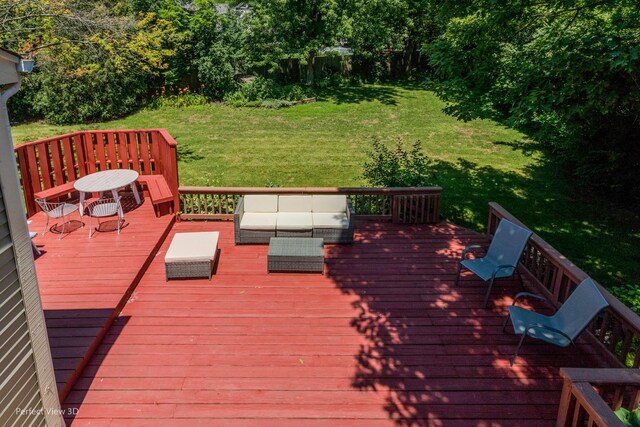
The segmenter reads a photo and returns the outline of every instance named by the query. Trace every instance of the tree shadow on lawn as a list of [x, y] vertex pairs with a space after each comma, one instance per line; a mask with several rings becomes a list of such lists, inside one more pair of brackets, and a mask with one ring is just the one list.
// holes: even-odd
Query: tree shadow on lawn
[[480, 426], [501, 420], [507, 425], [525, 420], [553, 424], [558, 408], [561, 383], [558, 366], [589, 367], [606, 366], [595, 350], [583, 343], [564, 349], [532, 341], [526, 343], [515, 367], [508, 365], [518, 340], [510, 329], [502, 333], [501, 326], [512, 297], [522, 288], [516, 278], [501, 280], [494, 288], [489, 309], [481, 309], [485, 285], [478, 278], [466, 273], [458, 286], [452, 285], [461, 250], [468, 244], [488, 244], [490, 238], [458, 226], [479, 230], [486, 224], [489, 201], [496, 201], [555, 246], [555, 241], [590, 248], [589, 256], [600, 260], [599, 264], [581, 258], [586, 273], [606, 276], [614, 266], [607, 264], [608, 247], [601, 248], [602, 239], [594, 230], [606, 231], [605, 225], [588, 221], [601, 214], [597, 206], [588, 206], [592, 213], [583, 213], [586, 202], [573, 200], [570, 193], [558, 188], [557, 167], [544, 159], [522, 172], [507, 171], [461, 159], [456, 162], [438, 162], [433, 167], [437, 177], [434, 183], [443, 186], [444, 216], [455, 224], [417, 225], [378, 224], [364, 221], [359, 222], [355, 244], [330, 246], [326, 274], [344, 294], [358, 297], [351, 305], [355, 311], [350, 323], [366, 340], [355, 355], [356, 366], [351, 387], [384, 396], [383, 411], [399, 426], [445, 425], [460, 417], [460, 425]]
[[[586, 200], [575, 194], [571, 185], [563, 178], [561, 168], [542, 153], [542, 158], [538, 164], [528, 167], [521, 173], [501, 170], [490, 166], [482, 166], [461, 158], [456, 162], [438, 162], [433, 166], [436, 177], [433, 183], [443, 187], [443, 216], [456, 224], [479, 230], [485, 230], [488, 216], [488, 201], [497, 202], [577, 265], [602, 283], [605, 287], [618, 286], [629, 281], [639, 277], [640, 269], [623, 261], [640, 245], [640, 221], [629, 214], [621, 223], [618, 210], [605, 208], [602, 201], [596, 199]], [[526, 155], [532, 155], [534, 150], [530, 144], [510, 144], [516, 149], [524, 151]]]
[[202, 155], [197, 153], [193, 148], [184, 143], [177, 144], [177, 161], [187, 163], [204, 159]]
[[372, 101], [378, 101], [385, 105], [397, 106], [400, 94], [397, 86], [385, 86], [365, 84], [361, 85], [342, 85], [338, 87], [323, 89], [318, 96], [319, 100], [330, 100], [337, 104], [355, 104]]

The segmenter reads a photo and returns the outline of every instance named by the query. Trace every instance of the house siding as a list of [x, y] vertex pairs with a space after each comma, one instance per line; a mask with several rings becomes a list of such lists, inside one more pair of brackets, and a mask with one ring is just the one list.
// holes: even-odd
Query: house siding
[[46, 421], [44, 408], [39, 389], [39, 385], [34, 355], [34, 349], [31, 342], [26, 306], [19, 279], [13, 243], [9, 229], [5, 200], [0, 189], [0, 382], [0, 425], [7, 426], [36, 425], [44, 425]]

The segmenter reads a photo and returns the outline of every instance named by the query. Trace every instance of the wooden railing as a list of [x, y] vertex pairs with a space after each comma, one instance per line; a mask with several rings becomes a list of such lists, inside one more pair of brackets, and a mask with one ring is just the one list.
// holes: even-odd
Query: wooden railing
[[145, 129], [141, 130], [107, 130], [81, 131], [22, 144], [14, 147], [28, 216], [35, 214], [37, 210], [34, 200], [35, 193], [75, 180], [90, 173], [110, 169], [133, 169], [142, 174], [162, 174], [175, 195], [174, 206], [178, 206], [178, 179], [176, 142], [165, 129]]
[[440, 219], [440, 202], [442, 189], [438, 187], [392, 188], [317, 188], [313, 187], [299, 188], [206, 187], [183, 187], [179, 187], [180, 201], [180, 218], [186, 220], [232, 220], [238, 199], [245, 194], [301, 194], [305, 195], [322, 194], [341, 194], [349, 197], [359, 218], [381, 220], [389, 220], [399, 223], [437, 223]]
[[[598, 285], [609, 306], [604, 310], [602, 315], [596, 318], [589, 327], [589, 334], [585, 334], [590, 341], [601, 348], [613, 366], [638, 368], [640, 364], [640, 317], [602, 287]], [[589, 275], [577, 267], [540, 237], [534, 233], [526, 246], [520, 265], [520, 269], [527, 274], [538, 289], [550, 302], [557, 306], [561, 305], [580, 282]], [[489, 234], [493, 234], [499, 222], [503, 218], [526, 228], [526, 226], [499, 205], [491, 202], [488, 225]]]
[[598, 369], [564, 368], [560, 372], [564, 380], [556, 427], [581, 426], [592, 426], [607, 427], [624, 426], [613, 412], [622, 407], [632, 410], [638, 407], [640, 400], [640, 371], [633, 369]]

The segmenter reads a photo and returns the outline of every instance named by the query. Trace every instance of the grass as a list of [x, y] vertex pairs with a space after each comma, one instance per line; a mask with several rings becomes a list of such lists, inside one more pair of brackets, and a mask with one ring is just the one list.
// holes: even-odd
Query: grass
[[319, 102], [278, 110], [241, 108], [213, 105], [139, 112], [124, 119], [91, 125], [59, 127], [42, 124], [19, 125], [12, 129], [17, 143], [80, 129], [165, 127], [179, 142], [179, 171], [181, 184], [212, 186], [359, 186], [365, 184], [361, 177], [363, 160], [374, 136], [386, 141], [400, 139], [408, 144], [420, 139], [426, 153], [437, 162], [433, 183], [443, 187], [443, 211], [445, 218], [482, 231], [486, 222], [489, 201], [497, 201], [578, 265], [610, 289], [628, 305], [640, 309], [640, 265], [637, 261], [640, 244], [640, 218], [632, 212], [595, 198], [579, 197], [552, 159], [522, 134], [489, 121], [461, 122], [442, 113], [443, 104], [432, 93], [413, 86], [365, 85], [327, 92]]

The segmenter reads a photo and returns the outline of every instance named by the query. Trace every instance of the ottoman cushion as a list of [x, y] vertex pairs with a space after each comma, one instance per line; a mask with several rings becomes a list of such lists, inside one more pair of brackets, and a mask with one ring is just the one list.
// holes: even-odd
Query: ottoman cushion
[[263, 230], [267, 231], [269, 230], [274, 231], [276, 228], [277, 213], [261, 213], [245, 212], [240, 223], [240, 229], [253, 230]]
[[347, 199], [345, 195], [313, 195], [312, 209], [314, 213], [325, 213], [342, 212], [346, 212], [347, 208]]
[[313, 228], [324, 228], [345, 229], [349, 229], [349, 220], [345, 212], [340, 212], [328, 213], [320, 212], [313, 212]]
[[276, 213], [278, 210], [278, 195], [245, 195], [244, 198], [244, 212], [265, 213]]
[[185, 233], [176, 233], [173, 238], [165, 256], [165, 263], [188, 262], [198, 262], [211, 261], [215, 259], [219, 234], [218, 232], [187, 232]]
[[279, 196], [278, 203], [278, 213], [284, 212], [295, 213], [302, 212], [300, 213], [308, 212], [312, 211], [312, 196]]
[[289, 230], [293, 231], [304, 230], [312, 230], [312, 216], [311, 212], [279, 212], [277, 215], [277, 230]]

